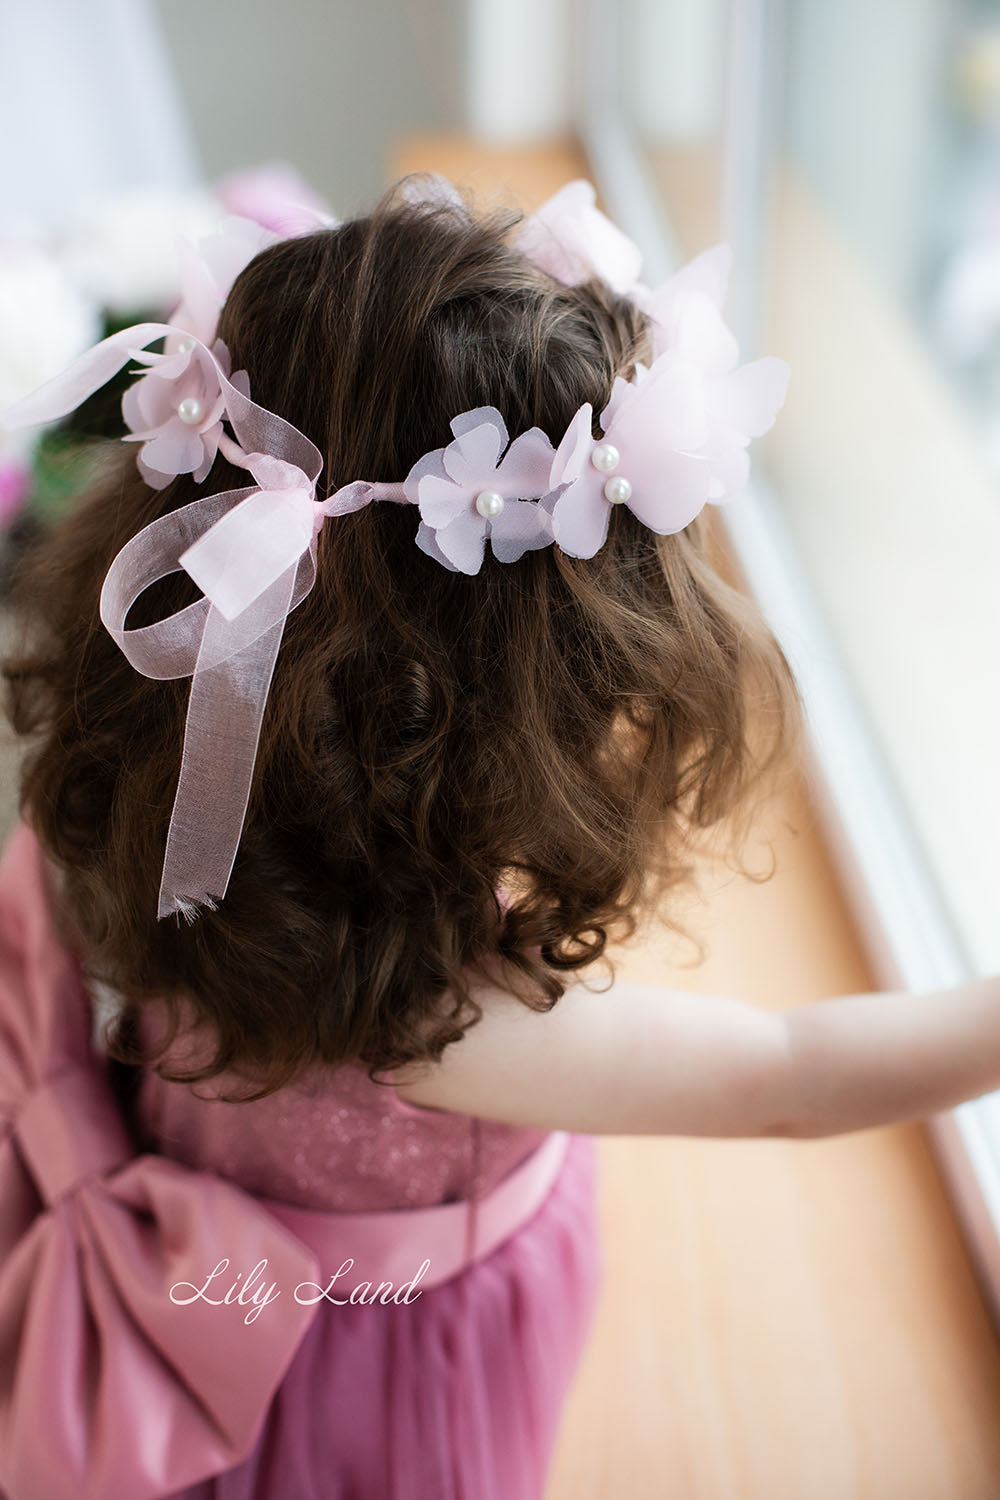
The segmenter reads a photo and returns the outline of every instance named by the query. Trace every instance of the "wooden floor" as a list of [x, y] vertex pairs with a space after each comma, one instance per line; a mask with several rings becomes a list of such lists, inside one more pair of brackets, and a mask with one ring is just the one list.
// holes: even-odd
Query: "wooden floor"
[[[599, 1142], [606, 1281], [593, 1333], [568, 1401], [547, 1500], [995, 1500], [1000, 1494], [1000, 1351], [922, 1125], [807, 1142], [611, 1138]], [[703, 868], [700, 903], [689, 903], [682, 917], [705, 943], [710, 955], [699, 968], [681, 968], [686, 955], [666, 933], [617, 958], [621, 976], [738, 996], [774, 1008], [875, 987], [825, 848], [816, 812], [801, 777], [768, 811], [751, 864], [762, 870], [777, 860], [774, 878], [757, 885], [715, 865]], [[452, 140], [416, 140], [398, 151], [390, 173], [435, 169], [490, 193], [513, 194], [529, 209], [563, 182], [587, 171], [573, 151], [486, 152]]]

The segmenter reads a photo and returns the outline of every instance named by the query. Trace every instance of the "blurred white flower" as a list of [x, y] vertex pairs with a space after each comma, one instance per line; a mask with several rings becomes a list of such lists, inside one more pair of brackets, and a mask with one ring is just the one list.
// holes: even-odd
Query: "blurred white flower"
[[179, 191], [149, 187], [113, 195], [95, 204], [92, 210], [68, 226], [59, 243], [60, 260], [83, 294], [119, 316], [148, 311], [166, 312], [176, 302], [180, 291], [177, 239], [180, 234], [193, 241], [218, 230], [226, 211], [208, 188]]
[[[60, 264], [41, 245], [0, 239], [0, 411], [54, 376], [102, 336], [102, 320], [98, 306], [79, 291]], [[22, 461], [33, 451], [39, 435], [37, 431], [0, 431], [0, 460]]]

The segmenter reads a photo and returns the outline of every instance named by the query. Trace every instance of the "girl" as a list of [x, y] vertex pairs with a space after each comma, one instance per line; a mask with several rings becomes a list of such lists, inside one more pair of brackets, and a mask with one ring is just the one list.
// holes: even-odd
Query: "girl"
[[122, 404], [141, 457], [131, 447], [23, 568], [19, 601], [29, 640], [5, 665], [13, 725], [31, 739], [17, 828], [0, 867], [0, 1183], [6, 1227], [0, 1283], [0, 1490], [11, 1500], [185, 1496], [189, 1500], [525, 1500], [542, 1495], [562, 1401], [587, 1334], [600, 1280], [591, 1137], [597, 1134], [824, 1135], [923, 1116], [1000, 1084], [1000, 980], [988, 978], [943, 993], [851, 995], [782, 1014], [654, 986], [586, 982], [610, 935], [626, 940], [691, 873], [684, 859], [700, 831], [726, 821], [738, 850], [759, 798], [794, 758], [802, 721], [791, 671], [756, 610], [712, 569], [704, 505], [739, 491], [749, 436], [768, 427], [784, 392], [777, 360], [740, 369], [720, 316], [726, 254], [712, 251], [655, 293], [641, 286], [633, 249], [574, 184], [524, 226], [512, 212], [477, 216], [454, 191], [405, 184], [365, 217], [252, 249], [231, 287], [207, 258], [169, 325], [145, 325], [99, 347], [26, 418], [58, 416], [133, 356], [148, 363]]

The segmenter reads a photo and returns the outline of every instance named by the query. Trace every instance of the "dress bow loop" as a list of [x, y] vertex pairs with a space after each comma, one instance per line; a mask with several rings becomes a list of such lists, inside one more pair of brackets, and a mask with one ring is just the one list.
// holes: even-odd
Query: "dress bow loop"
[[[56, 924], [41, 849], [24, 824], [11, 835], [0, 865], [0, 1493], [14, 1500], [160, 1500], [236, 1465], [250, 1453], [263, 1426], [268, 1408], [317, 1310], [294, 1297], [295, 1287], [321, 1279], [316, 1255], [259, 1200], [233, 1183], [154, 1154], [137, 1154], [107, 1077], [105, 1060], [91, 1047], [91, 998]], [[250, 1272], [260, 1264], [264, 1294], [278, 1287], [275, 1306], [249, 1293]], [[211, 1296], [193, 1295], [220, 1269], [232, 1268]]]

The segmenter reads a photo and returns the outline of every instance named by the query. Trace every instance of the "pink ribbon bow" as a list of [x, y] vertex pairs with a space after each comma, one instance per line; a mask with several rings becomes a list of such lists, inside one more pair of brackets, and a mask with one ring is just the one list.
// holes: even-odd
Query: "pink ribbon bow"
[[[124, 545], [107, 572], [100, 599], [100, 619], [135, 669], [152, 679], [192, 678], [179, 781], [169, 827], [158, 902], [158, 918], [179, 912], [192, 921], [199, 907], [212, 907], [225, 896], [246, 814], [264, 709], [286, 618], [312, 589], [316, 574], [316, 537], [327, 517], [357, 510], [376, 498], [407, 502], [402, 484], [349, 483], [321, 502], [314, 497], [323, 459], [315, 445], [292, 425], [249, 399], [244, 371], [229, 378], [216, 350], [176, 325], [147, 323], [124, 330], [97, 344], [62, 374], [4, 414], [9, 426], [46, 422], [70, 412], [153, 339], [181, 335], [218, 385], [225, 414], [240, 443], [220, 432], [216, 443], [225, 456], [254, 475], [254, 486], [209, 495], [155, 520]], [[124, 622], [134, 600], [156, 580], [183, 568], [203, 591], [203, 598], [168, 618], [141, 629], [125, 630]]]
[[258, 1438], [269, 1405], [317, 1309], [285, 1295], [279, 1307], [247, 1324], [246, 1307], [170, 1299], [177, 1282], [199, 1286], [220, 1262], [249, 1267], [266, 1257], [267, 1281], [290, 1287], [318, 1280], [313, 1252], [248, 1193], [221, 1179], [156, 1155], [136, 1155], [97, 1054], [91, 1050], [90, 1003], [79, 974], [52, 921], [43, 860], [33, 833], [23, 824], [13, 833], [0, 866], [0, 1323], [0, 1493], [17, 1500], [157, 1500], [242, 1462]]

